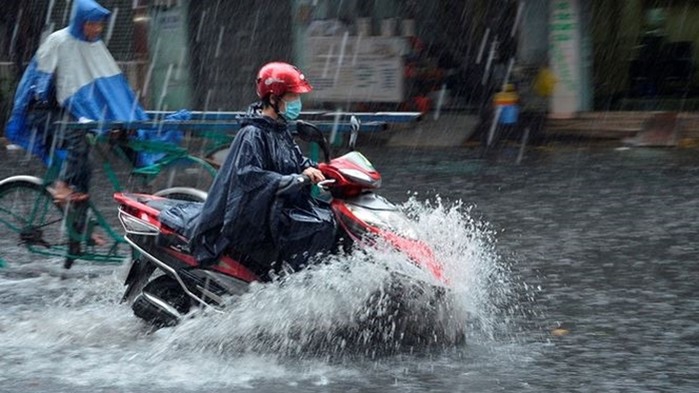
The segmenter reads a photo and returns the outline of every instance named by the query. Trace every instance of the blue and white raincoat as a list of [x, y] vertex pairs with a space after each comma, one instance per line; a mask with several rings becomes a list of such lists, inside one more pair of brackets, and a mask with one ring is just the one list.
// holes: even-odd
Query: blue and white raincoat
[[[50, 102], [53, 98], [75, 119], [130, 121], [148, 120], [148, 116], [139, 103], [121, 70], [101, 39], [89, 41], [82, 30], [86, 22], [108, 21], [111, 13], [93, 0], [75, 0], [69, 25], [65, 28], [50, 34], [40, 47], [28, 66], [16, 90], [14, 105], [6, 129], [5, 135], [9, 141], [30, 151], [49, 163], [50, 147], [46, 133], [52, 131], [51, 127], [34, 127], [28, 120], [28, 112], [32, 103]], [[179, 131], [151, 131], [139, 130], [137, 134], [140, 139], [159, 140], [177, 143], [182, 139]], [[138, 165], [148, 165], [158, 159], [156, 154], [140, 154]], [[189, 112], [177, 112], [175, 119], [184, 120], [189, 117]]]

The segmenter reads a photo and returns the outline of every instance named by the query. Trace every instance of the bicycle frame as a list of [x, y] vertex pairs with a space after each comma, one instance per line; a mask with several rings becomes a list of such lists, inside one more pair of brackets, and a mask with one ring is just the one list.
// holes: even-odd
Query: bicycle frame
[[[30, 253], [39, 255], [65, 258], [64, 266], [69, 269], [75, 260], [105, 263], [122, 263], [126, 257], [133, 254], [119, 252], [120, 245], [125, 243], [122, 235], [113, 226], [92, 200], [78, 203], [67, 203], [60, 214], [47, 221], [49, 214], [56, 213], [57, 208], [46, 188], [57, 179], [63, 162], [55, 158], [50, 164], [41, 178], [27, 175], [12, 176], [0, 182], [3, 193], [32, 190], [34, 200], [24, 204], [28, 207], [24, 217], [18, 217], [10, 206], [5, 206], [7, 198], [0, 194], [0, 223], [19, 235], [20, 242]], [[166, 153], [164, 157], [155, 164], [139, 168], [131, 167], [130, 174], [141, 178], [141, 186], [146, 186], [152, 181], [165, 169], [184, 159], [200, 166], [214, 178], [216, 171], [213, 167], [201, 158], [189, 155], [186, 149], [162, 142], [127, 140], [116, 140], [107, 136], [96, 137], [89, 133], [85, 134], [93, 150], [101, 159], [102, 169], [114, 192], [124, 191], [114, 168], [105, 145], [112, 145], [118, 158], [131, 164], [131, 160], [123, 150], [124, 146], [140, 151]], [[98, 227], [105, 234], [107, 245], [98, 247], [91, 238]], [[60, 224], [61, 231], [59, 239], [45, 236], [46, 228]]]

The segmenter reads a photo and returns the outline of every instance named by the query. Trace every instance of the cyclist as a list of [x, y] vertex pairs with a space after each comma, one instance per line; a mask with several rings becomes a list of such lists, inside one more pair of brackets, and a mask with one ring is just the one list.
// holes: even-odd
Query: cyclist
[[263, 66], [257, 74], [256, 89], [259, 101], [252, 106], [242, 123], [242, 127], [231, 144], [230, 151], [211, 187], [198, 220], [189, 236], [191, 249], [202, 265], [214, 263], [222, 253], [231, 249], [251, 259], [267, 271], [277, 262], [299, 269], [316, 253], [329, 250], [334, 240], [334, 220], [329, 205], [312, 198], [309, 185], [324, 180], [324, 176], [316, 167], [315, 163], [303, 156], [289, 129], [289, 122], [297, 119], [302, 108], [301, 95], [311, 91], [312, 87], [298, 68], [288, 63], [272, 62]]
[[[61, 119], [98, 121], [103, 120], [131, 121], [149, 119], [140, 105], [122, 72], [101, 38], [106, 23], [110, 17], [110, 12], [93, 0], [74, 0], [70, 25], [49, 35], [41, 45], [25, 71], [16, 91], [14, 105], [6, 129], [6, 137], [11, 143], [19, 145], [42, 158], [47, 165], [55, 158], [64, 159], [62, 170], [57, 181], [49, 188], [58, 204], [87, 200], [91, 174], [89, 159], [89, 147], [84, 130], [66, 129], [63, 134], [51, 128], [52, 122]], [[178, 143], [181, 138], [180, 132], [168, 131], [158, 136], [139, 130], [138, 137], [144, 139], [158, 139]], [[141, 154], [138, 164], [145, 165], [154, 157]]]

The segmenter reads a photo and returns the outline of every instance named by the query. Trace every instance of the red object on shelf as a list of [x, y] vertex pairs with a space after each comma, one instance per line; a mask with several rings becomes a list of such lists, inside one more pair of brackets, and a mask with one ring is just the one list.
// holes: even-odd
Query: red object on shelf
[[429, 98], [425, 96], [415, 96], [417, 97], [413, 97], [413, 102], [415, 107], [418, 112], [424, 113], [428, 112], [431, 108], [432, 104], [432, 100]]

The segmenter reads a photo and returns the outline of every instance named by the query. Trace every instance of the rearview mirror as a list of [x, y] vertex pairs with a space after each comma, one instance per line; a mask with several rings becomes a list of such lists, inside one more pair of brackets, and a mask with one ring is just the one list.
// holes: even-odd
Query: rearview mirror
[[357, 138], [360, 126], [360, 121], [355, 117], [357, 116], [352, 115], [350, 121], [350, 136], [348, 146], [350, 150], [354, 150], [356, 145]]
[[306, 122], [299, 119], [296, 123], [296, 134], [302, 141], [306, 142], [310, 142], [317, 143], [323, 151], [325, 157], [325, 161], [328, 162], [330, 159], [330, 153], [329, 146], [327, 140], [321, 130], [316, 126], [311, 123]]

